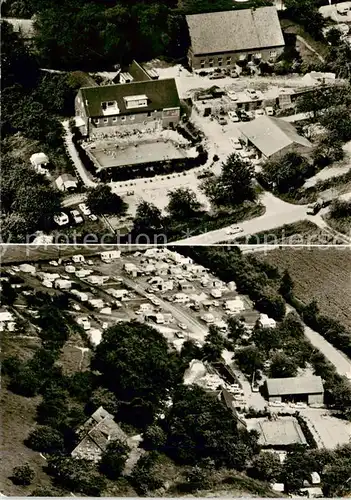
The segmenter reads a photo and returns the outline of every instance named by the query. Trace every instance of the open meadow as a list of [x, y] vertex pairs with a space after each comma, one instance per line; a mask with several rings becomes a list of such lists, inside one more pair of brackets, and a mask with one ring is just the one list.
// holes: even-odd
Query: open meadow
[[331, 248], [293, 248], [289, 247], [270, 251], [265, 254], [261, 253], [254, 254], [258, 258], [278, 267], [281, 272], [288, 270], [295, 284], [295, 296], [306, 303], [316, 298], [322, 313], [339, 320], [347, 327], [351, 328], [351, 249], [335, 247]]

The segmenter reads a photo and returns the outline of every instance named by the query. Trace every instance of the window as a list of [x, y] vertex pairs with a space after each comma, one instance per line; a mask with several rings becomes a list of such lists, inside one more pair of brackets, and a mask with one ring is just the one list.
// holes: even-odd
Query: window
[[121, 119], [123, 121], [127, 120], [126, 119], [126, 116], [122, 116]]
[[227, 65], [231, 65], [231, 57], [229, 57], [231, 56], [227, 57], [227, 62], [226, 60]]
[[112, 120], [113, 122], [117, 122], [117, 117], [113, 117]]
[[201, 60], [200, 63], [201, 68], [204, 68], [205, 66], [205, 60]]
[[273, 51], [270, 51], [270, 57], [272, 58], [276, 58], [277, 56], [277, 52], [275, 50], [271, 50]]
[[147, 115], [149, 118], [151, 116], [151, 112], [148, 112]]
[[106, 118], [104, 118], [104, 123], [108, 123], [108, 119]]
[[209, 66], [212, 67], [213, 67], [214, 61], [215, 60], [211, 59], [209, 61]]
[[222, 56], [221, 58], [220, 56], [218, 59], [218, 66], [222, 66], [223, 60]]
[[93, 121], [95, 124], [99, 124], [99, 119], [95, 118], [97, 119], [93, 119]]
[[144, 94], [140, 95], [130, 96], [124, 97], [125, 105], [127, 109], [145, 107], [148, 105], [148, 97]]

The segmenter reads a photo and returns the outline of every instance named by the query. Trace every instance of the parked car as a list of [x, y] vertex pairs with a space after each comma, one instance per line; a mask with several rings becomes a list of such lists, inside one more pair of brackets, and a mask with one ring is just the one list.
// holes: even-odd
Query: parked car
[[91, 221], [95, 221], [99, 218], [94, 214], [91, 214], [88, 216]]
[[230, 76], [233, 78], [238, 78], [239, 76], [239, 75], [236, 70], [232, 69], [230, 72]]
[[265, 111], [262, 109], [258, 109], [256, 110], [255, 111], [255, 116], [258, 117], [265, 116]]
[[183, 323], [178, 323], [178, 327], [182, 329], [183, 330], [187, 330], [187, 325]]
[[78, 207], [83, 214], [87, 216], [91, 214], [91, 210], [89, 208], [85, 203], [82, 203], [78, 205]]
[[229, 227], [226, 231], [226, 234], [235, 234], [241, 232], [243, 232], [243, 229], [238, 226], [233, 226]]
[[246, 89], [246, 93], [253, 99], [257, 99], [258, 97], [256, 90], [252, 89]]
[[63, 226], [68, 224], [69, 222], [69, 218], [67, 214], [63, 212], [62, 211], [59, 215], [55, 215], [54, 218], [54, 222], [60, 226]]
[[269, 116], [273, 116], [275, 114], [274, 109], [272, 106], [267, 106], [265, 109], [265, 111], [268, 117]]
[[228, 116], [232, 122], [239, 122], [240, 120], [236, 112], [234, 111], [229, 111], [228, 114]]
[[237, 113], [241, 121], [246, 122], [246, 121], [250, 121], [251, 119], [248, 113], [244, 110], [238, 110]]
[[161, 304], [160, 300], [158, 298], [154, 297], [150, 297], [150, 300], [152, 304], [156, 306], [160, 306]]
[[176, 333], [175, 331], [175, 336], [180, 339], [184, 339], [185, 337], [183, 333], [178, 331]]
[[227, 124], [228, 123], [226, 119], [222, 116], [219, 116], [217, 119], [219, 124], [222, 125], [222, 126]]
[[301, 408], [299, 409], [307, 408], [307, 404], [303, 402], [297, 402], [295, 406], [297, 407], [295, 408]]
[[57, 261], [51, 261], [50, 260], [49, 265], [56, 267], [59, 265]]
[[230, 141], [232, 145], [235, 150], [241, 150], [243, 147], [238, 138], [230, 138]]
[[251, 120], [253, 120], [255, 117], [256, 116], [254, 111], [248, 111], [246, 112], [248, 116], [250, 119]]
[[221, 73], [215, 73], [211, 75], [210, 75], [209, 79], [213, 80], [217, 79], [221, 79], [225, 78], [225, 75]]
[[238, 100], [238, 96], [237, 96], [236, 92], [232, 91], [228, 91], [227, 94], [229, 98], [233, 101], [237, 101]]
[[269, 406], [272, 407], [284, 407], [286, 406], [284, 402], [275, 401], [271, 401], [270, 403], [269, 401]]
[[80, 214], [78, 210], [74, 209], [76, 210], [72, 210], [70, 213], [73, 219], [76, 224], [79, 224], [83, 222], [83, 218]]

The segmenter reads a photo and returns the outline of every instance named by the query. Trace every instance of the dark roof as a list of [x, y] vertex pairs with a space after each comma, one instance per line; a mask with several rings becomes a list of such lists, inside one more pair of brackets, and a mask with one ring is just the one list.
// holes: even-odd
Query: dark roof
[[275, 396], [291, 395], [306, 394], [320, 394], [324, 392], [322, 380], [320, 376], [307, 376], [305, 377], [274, 378], [268, 379], [266, 380], [268, 394], [270, 397]]
[[127, 72], [129, 72], [134, 79], [135, 80], [139, 82], [143, 81], [147, 81], [152, 80], [150, 76], [144, 68], [138, 63], [137, 63], [134, 59], [129, 67], [128, 66]]
[[206, 54], [245, 50], [284, 46], [284, 40], [278, 16], [276, 7], [263, 7], [261, 8], [236, 10], [221, 12], [187, 15], [186, 18], [189, 29], [191, 41], [191, 46], [194, 54]]
[[[174, 79], [162, 79], [122, 84], [109, 85], [97, 87], [84, 87], [80, 89], [85, 107], [88, 116], [93, 117], [100, 117], [104, 115], [101, 106], [101, 102], [116, 100], [121, 114], [134, 114], [138, 112], [145, 112], [167, 108], [179, 107], [180, 103], [176, 83]], [[139, 95], [145, 95], [148, 97], [148, 106], [136, 109], [126, 109], [123, 97]]]

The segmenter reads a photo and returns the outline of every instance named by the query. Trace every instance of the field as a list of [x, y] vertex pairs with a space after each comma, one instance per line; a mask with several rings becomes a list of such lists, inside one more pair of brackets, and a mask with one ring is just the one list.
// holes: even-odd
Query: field
[[259, 258], [276, 266], [282, 271], [288, 270], [295, 284], [295, 296], [306, 303], [315, 298], [318, 302], [321, 312], [333, 318], [337, 319], [347, 327], [351, 329], [351, 253], [349, 248], [323, 248], [318, 249], [304, 248], [290, 248], [273, 250], [268, 252], [264, 255], [259, 253], [254, 254]]

